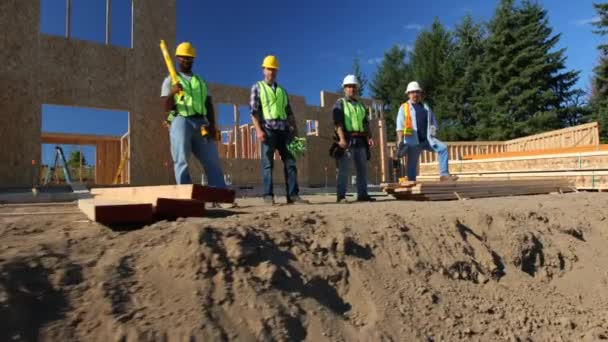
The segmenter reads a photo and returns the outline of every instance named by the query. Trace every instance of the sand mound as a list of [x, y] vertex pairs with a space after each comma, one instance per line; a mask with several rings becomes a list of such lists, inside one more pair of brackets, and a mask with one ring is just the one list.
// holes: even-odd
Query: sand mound
[[500, 340], [608, 340], [608, 273], [604, 267], [608, 261], [608, 197], [601, 194], [574, 194], [442, 203], [387, 202], [371, 204], [294, 206], [275, 208], [250, 208], [227, 218], [191, 219], [157, 223], [132, 232], [118, 232], [70, 217], [36, 219], [24, 217], [1, 219], [0, 280], [0, 340], [173, 341], [199, 341], [224, 340], [307, 341]]

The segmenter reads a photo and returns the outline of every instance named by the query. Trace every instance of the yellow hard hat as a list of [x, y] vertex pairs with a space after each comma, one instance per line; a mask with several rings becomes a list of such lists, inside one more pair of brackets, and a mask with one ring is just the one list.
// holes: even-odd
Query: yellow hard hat
[[196, 56], [196, 51], [195, 49], [190, 42], [183, 42], [177, 46], [175, 54], [177, 56], [183, 56], [195, 58]]
[[277, 69], [278, 71], [279, 67], [279, 63], [277, 58], [275, 57], [277, 56], [269, 55], [264, 58], [262, 65], [263, 68]]

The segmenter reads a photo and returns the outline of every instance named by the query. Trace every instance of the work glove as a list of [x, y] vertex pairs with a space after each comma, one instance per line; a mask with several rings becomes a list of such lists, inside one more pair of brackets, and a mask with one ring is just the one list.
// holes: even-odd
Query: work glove
[[437, 127], [433, 125], [431, 126], [430, 127], [430, 134], [432, 137], [436, 137], [437, 129]]

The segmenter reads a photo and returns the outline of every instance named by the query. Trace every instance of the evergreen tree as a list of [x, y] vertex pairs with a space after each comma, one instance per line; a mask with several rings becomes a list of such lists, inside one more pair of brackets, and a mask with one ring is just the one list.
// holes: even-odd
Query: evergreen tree
[[448, 87], [447, 85], [454, 82], [456, 75], [452, 58], [455, 50], [455, 46], [450, 32], [446, 30], [436, 17], [429, 31], [422, 31], [418, 36], [415, 43], [411, 61], [413, 78], [409, 81], [417, 80], [420, 83], [424, 91], [424, 101], [431, 106], [440, 124], [439, 138], [446, 140], [454, 140], [455, 127], [457, 122], [456, 113], [451, 105], [449, 105], [449, 97], [446, 91]]
[[360, 60], [356, 57], [353, 61], [353, 70], [354, 74], [359, 82], [358, 95], [358, 96], [363, 97], [366, 88], [368, 83], [368, 80], [364, 73], [362, 72], [360, 64]]
[[[599, 63], [594, 69], [594, 73], [592, 94], [589, 111], [586, 116], [588, 121], [597, 121], [600, 126], [600, 138], [603, 143], [608, 142], [608, 44], [604, 43], [597, 47], [600, 51]], [[608, 3], [593, 4], [599, 16], [599, 20], [593, 24], [597, 29], [593, 32], [601, 36], [608, 36]]]
[[[81, 165], [80, 163], [81, 155], [80, 151], [76, 150], [72, 150], [70, 153], [69, 160], [68, 158], [67, 164], [71, 167], [78, 167]], [[83, 154], [82, 159], [82, 166], [86, 166], [87, 164], [87, 160], [86, 160], [84, 155]]]
[[[598, 50], [600, 50], [599, 64], [594, 68], [593, 91], [592, 96], [597, 96], [605, 98], [608, 97], [608, 44], [605, 43], [598, 46]], [[592, 24], [597, 28], [593, 32], [601, 36], [606, 36], [608, 33], [608, 3], [601, 3], [593, 5], [600, 19]]]
[[564, 49], [553, 51], [560, 38], [560, 34], [554, 35], [548, 22], [547, 13], [538, 3], [524, 1], [521, 6], [516, 7], [513, 0], [502, 0], [489, 26], [490, 35], [486, 45], [486, 51], [483, 61], [483, 72], [478, 93], [475, 98], [474, 117], [476, 124], [475, 133], [478, 139], [506, 140], [562, 127], [564, 126], [559, 112], [576, 91], [571, 89], [578, 79], [578, 71], [565, 71], [565, 62]]
[[405, 49], [396, 44], [385, 53], [382, 61], [378, 67], [370, 86], [373, 97], [384, 102], [384, 111], [389, 141], [395, 139], [395, 120], [400, 104], [404, 102], [406, 98], [404, 93], [409, 79], [411, 79], [411, 72], [410, 67], [406, 60], [407, 53]]
[[474, 140], [473, 130], [475, 125], [472, 109], [476, 86], [482, 72], [481, 59], [484, 53], [484, 42], [486, 35], [482, 25], [474, 22], [472, 15], [466, 14], [461, 23], [457, 25], [453, 33], [453, 47], [441, 69], [443, 82], [438, 86], [439, 90], [435, 100], [435, 111], [441, 114], [439, 137], [447, 141]]

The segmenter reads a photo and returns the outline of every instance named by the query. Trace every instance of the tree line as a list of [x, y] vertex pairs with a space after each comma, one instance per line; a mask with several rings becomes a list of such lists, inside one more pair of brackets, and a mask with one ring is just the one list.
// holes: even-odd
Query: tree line
[[[529, 1], [501, 0], [489, 22], [476, 22], [469, 13], [450, 31], [436, 17], [430, 28], [419, 33], [411, 52], [398, 44], [386, 51], [371, 80], [367, 82], [372, 96], [383, 101], [389, 136], [394, 138], [396, 112], [400, 104], [406, 100], [404, 93], [408, 82], [416, 79], [425, 90], [425, 100], [434, 109], [441, 126], [439, 137], [446, 141], [485, 140], [506, 140], [593, 121], [599, 121], [602, 141], [608, 141], [608, 44], [600, 45], [598, 63], [594, 70], [590, 94], [576, 87], [581, 72], [566, 68], [566, 50], [556, 48], [562, 34], [554, 33], [550, 25], [547, 11], [537, 2]], [[593, 4], [600, 20], [593, 22], [595, 34], [608, 35], [608, 3]], [[359, 78], [366, 79], [360, 69], [359, 60], [354, 60], [354, 68]]]

